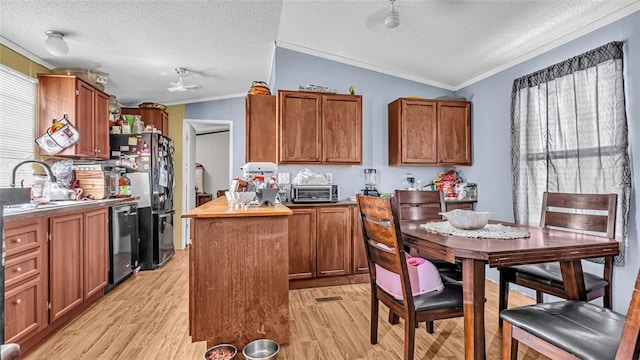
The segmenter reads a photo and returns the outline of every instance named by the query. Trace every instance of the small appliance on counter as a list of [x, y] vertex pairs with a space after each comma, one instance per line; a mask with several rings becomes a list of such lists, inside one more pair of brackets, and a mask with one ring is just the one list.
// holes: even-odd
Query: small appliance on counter
[[75, 178], [78, 182], [78, 187], [82, 189], [84, 195], [89, 196], [97, 200], [101, 199], [114, 198], [118, 197], [118, 180], [121, 169], [111, 165], [100, 163], [76, 163], [73, 167]]
[[340, 196], [339, 185], [303, 185], [293, 184], [291, 187], [291, 198], [293, 203], [334, 203], [339, 201]]
[[364, 169], [365, 188], [362, 190], [364, 195], [369, 196], [379, 197], [380, 195], [376, 187], [376, 169]]

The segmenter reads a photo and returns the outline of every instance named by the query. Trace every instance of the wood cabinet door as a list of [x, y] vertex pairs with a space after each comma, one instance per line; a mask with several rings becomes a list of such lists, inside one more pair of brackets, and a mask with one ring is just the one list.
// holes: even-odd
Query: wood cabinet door
[[[38, 95], [38, 136], [45, 134], [47, 130], [52, 124], [54, 118], [58, 120], [66, 113], [73, 126], [79, 129], [77, 125], [78, 121], [78, 117], [76, 113], [76, 76], [52, 75], [39, 74], [38, 77], [38, 83], [37, 87]], [[56, 156], [75, 155], [77, 144], [63, 150]], [[38, 147], [39, 154], [44, 155], [48, 155], [47, 153]]]
[[109, 159], [109, 112], [108, 108], [109, 96], [103, 92], [95, 90], [94, 124], [94, 134], [95, 158]]
[[322, 159], [322, 125], [321, 121], [322, 113], [321, 95], [313, 93], [286, 91], [279, 91], [278, 98], [279, 125], [280, 163], [320, 163]]
[[39, 277], [36, 277], [27, 282], [5, 290], [5, 312], [4, 316], [5, 336], [6, 343], [19, 343], [24, 339], [36, 333], [47, 324], [41, 309], [41, 299], [45, 296], [43, 287]]
[[462, 101], [438, 101], [438, 162], [442, 164], [471, 165], [471, 122], [470, 103]]
[[352, 234], [352, 266], [351, 271], [354, 273], [368, 273], [368, 262], [363, 238], [362, 223], [358, 206], [354, 206], [352, 212]]
[[50, 240], [49, 245], [49, 256], [50, 308], [50, 322], [53, 322], [83, 302], [83, 238], [84, 230], [82, 213], [77, 213], [52, 217], [49, 221]]
[[352, 219], [349, 207], [332, 206], [328, 207], [318, 208], [317, 247], [317, 277], [342, 275], [346, 275], [350, 272], [351, 246], [351, 225]]
[[108, 281], [108, 208], [103, 208], [85, 213], [84, 214], [84, 227], [85, 231], [83, 251], [84, 267], [84, 298], [86, 299], [94, 294], [98, 292], [102, 292]]
[[322, 95], [322, 144], [323, 162], [327, 163], [344, 164], [361, 164], [362, 160], [362, 97], [351, 95]]
[[161, 111], [161, 120], [162, 126], [161, 128], [162, 134], [168, 137], [169, 135], [169, 117], [167, 112], [165, 111]]
[[77, 79], [76, 117], [75, 121], [71, 121], [77, 129], [80, 135], [80, 139], [76, 145], [76, 150], [74, 155], [93, 158], [95, 157], [94, 133], [96, 132], [94, 119], [95, 111], [95, 95], [96, 91], [93, 87]]
[[121, 111], [123, 115], [140, 115], [143, 122], [145, 126], [152, 125], [162, 133], [163, 135], [168, 136], [168, 115], [165, 111], [161, 109], [149, 108], [123, 108]]
[[316, 230], [317, 224], [316, 209], [312, 208], [292, 208], [293, 214], [288, 218], [289, 244], [289, 280], [313, 278], [316, 276]]
[[403, 164], [435, 164], [437, 161], [437, 131], [436, 117], [437, 113], [436, 102], [427, 100], [413, 101], [406, 100], [401, 103], [401, 121], [400, 125], [401, 141], [401, 159]]
[[276, 96], [266, 95], [247, 95], [246, 101], [245, 134], [245, 162], [277, 162], [276, 111]]

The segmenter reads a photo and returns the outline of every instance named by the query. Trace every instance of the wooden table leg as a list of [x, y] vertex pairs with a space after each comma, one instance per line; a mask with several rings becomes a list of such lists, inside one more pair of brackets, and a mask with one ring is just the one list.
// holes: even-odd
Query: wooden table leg
[[561, 261], [560, 264], [565, 291], [568, 300], [577, 300], [586, 301], [587, 299], [581, 260], [566, 261]]
[[462, 260], [463, 284], [464, 327], [465, 360], [485, 360], [485, 341], [484, 318], [485, 278], [485, 262], [481, 260], [471, 259], [466, 258]]

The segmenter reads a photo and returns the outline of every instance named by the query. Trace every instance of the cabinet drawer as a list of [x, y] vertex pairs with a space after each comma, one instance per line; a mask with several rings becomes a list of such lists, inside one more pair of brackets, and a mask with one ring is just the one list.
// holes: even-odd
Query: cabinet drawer
[[41, 271], [41, 258], [39, 250], [34, 252], [30, 252], [26, 254], [12, 258], [6, 260], [5, 269], [5, 286], [8, 290], [14, 285], [23, 281], [31, 277], [37, 276]]
[[41, 229], [41, 221], [38, 217], [37, 219], [27, 219], [30, 221], [21, 221], [7, 222], [5, 230], [5, 236], [6, 256], [10, 257], [18, 253], [33, 250], [39, 247], [38, 238], [39, 232]]
[[40, 279], [36, 278], [11, 290], [7, 290], [5, 297], [5, 331], [6, 343], [13, 343], [25, 338], [38, 331], [42, 322], [42, 316], [38, 307], [39, 292], [41, 291]]

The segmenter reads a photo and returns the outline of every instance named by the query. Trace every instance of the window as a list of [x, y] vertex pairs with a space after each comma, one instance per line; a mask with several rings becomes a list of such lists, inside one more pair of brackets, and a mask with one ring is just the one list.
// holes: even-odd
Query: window
[[[11, 181], [12, 170], [16, 164], [27, 159], [33, 159], [35, 146], [36, 98], [36, 80], [0, 64], [0, 187], [8, 187]], [[25, 184], [30, 184], [33, 170], [30, 166], [24, 165], [18, 169], [16, 176], [17, 187], [23, 178]]]
[[576, 193], [618, 193], [618, 204], [616, 224], [616, 238], [620, 242], [621, 254], [616, 260], [617, 265], [623, 265], [631, 184], [623, 78], [623, 42], [613, 42], [550, 67], [514, 80], [512, 95], [511, 136], [513, 190], [515, 219], [518, 223], [539, 224], [542, 195], [544, 191]]

